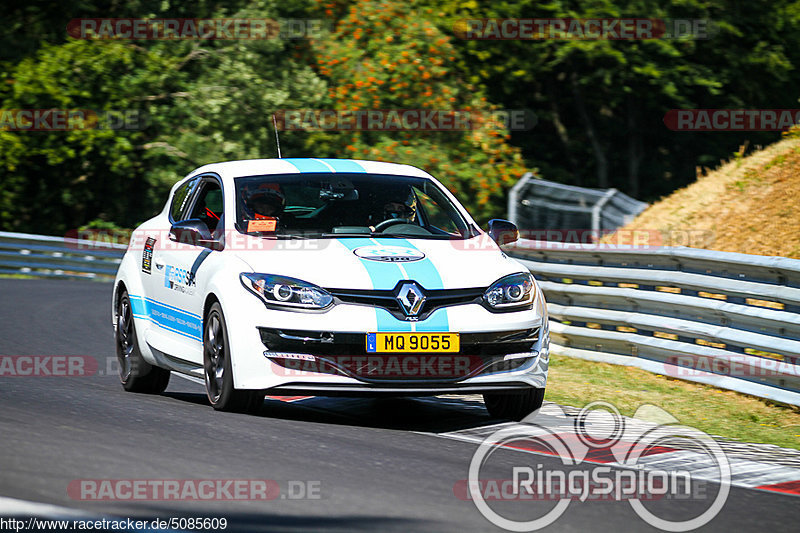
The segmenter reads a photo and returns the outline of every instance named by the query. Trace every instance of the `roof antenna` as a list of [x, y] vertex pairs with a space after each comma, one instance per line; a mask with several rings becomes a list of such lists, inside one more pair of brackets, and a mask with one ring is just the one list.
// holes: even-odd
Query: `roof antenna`
[[273, 113], [272, 117], [273, 119], [273, 124], [275, 132], [276, 137], [277, 151], [277, 155], [279, 159], [282, 158], [281, 153], [279, 137], [277, 126], [277, 123], [275, 114]]

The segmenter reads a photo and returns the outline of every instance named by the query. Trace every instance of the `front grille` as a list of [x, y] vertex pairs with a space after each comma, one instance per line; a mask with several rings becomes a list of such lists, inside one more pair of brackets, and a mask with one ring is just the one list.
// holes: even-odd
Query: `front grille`
[[[460, 349], [458, 353], [366, 353], [365, 333], [317, 332], [269, 328], [259, 328], [262, 341], [266, 349], [264, 355], [292, 375], [304, 372], [344, 375], [368, 382], [416, 381], [443, 382], [456, 382], [473, 376], [516, 369], [527, 362], [539, 335], [539, 328], [489, 333], [464, 333], [460, 335]], [[516, 354], [516, 359], [504, 360], [507, 354]]]
[[[338, 302], [384, 308], [398, 319], [405, 319], [406, 316], [396, 298], [396, 290], [367, 290], [345, 289], [326, 289]], [[424, 290], [426, 299], [417, 316], [419, 320], [423, 320], [436, 310], [444, 307], [474, 303], [480, 303], [486, 288], [470, 288], [468, 289], [450, 289]]]

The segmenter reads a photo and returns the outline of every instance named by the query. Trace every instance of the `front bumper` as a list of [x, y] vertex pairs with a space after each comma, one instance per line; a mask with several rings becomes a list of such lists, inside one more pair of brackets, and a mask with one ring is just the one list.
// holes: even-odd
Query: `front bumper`
[[299, 376], [311, 373], [344, 376], [369, 384], [396, 384], [411, 385], [425, 382], [443, 384], [456, 383], [472, 377], [516, 370], [538, 356], [537, 345], [541, 328], [504, 332], [460, 334], [460, 350], [452, 353], [403, 352], [395, 353], [367, 353], [364, 333], [346, 333], [288, 330], [260, 327], [259, 331], [265, 349], [263, 355], [273, 363]]
[[[428, 318], [411, 324], [394, 318], [365, 305], [337, 305], [325, 313], [290, 312], [268, 309], [248, 293], [244, 299], [237, 298], [233, 305], [223, 302], [232, 354], [234, 386], [240, 389], [261, 389], [276, 394], [349, 395], [424, 395], [513, 391], [545, 387], [549, 362], [549, 331], [544, 301], [537, 301], [531, 310], [498, 314], [474, 304], [460, 305], [438, 310]], [[461, 336], [459, 353], [445, 354], [410, 353], [367, 354], [365, 340], [367, 332], [456, 332]]]
[[[274, 388], [270, 392], [287, 394], [346, 395], [430, 395], [452, 393], [512, 392], [526, 390], [532, 386], [545, 387], [548, 352], [541, 328], [502, 332], [460, 334], [460, 350], [456, 353], [366, 353], [364, 333], [313, 332], [268, 328], [258, 328], [265, 348], [264, 355], [289, 381]], [[320, 376], [349, 380], [346, 382], [328, 382], [321, 380]]]

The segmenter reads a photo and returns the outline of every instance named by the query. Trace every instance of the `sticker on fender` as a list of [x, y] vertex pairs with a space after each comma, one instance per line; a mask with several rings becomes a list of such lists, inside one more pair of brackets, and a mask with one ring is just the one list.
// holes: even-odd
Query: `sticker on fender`
[[458, 352], [460, 348], [459, 333], [367, 333], [366, 338], [366, 353], [427, 352], [444, 352], [451, 353]]

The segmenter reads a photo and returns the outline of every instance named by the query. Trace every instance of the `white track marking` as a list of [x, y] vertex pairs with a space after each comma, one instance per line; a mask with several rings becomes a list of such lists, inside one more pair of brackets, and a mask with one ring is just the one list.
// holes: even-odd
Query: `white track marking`
[[91, 516], [89, 513], [75, 509], [48, 504], [6, 497], [0, 497], [0, 516], [31, 516], [57, 518], [64, 517], [84, 517]]

